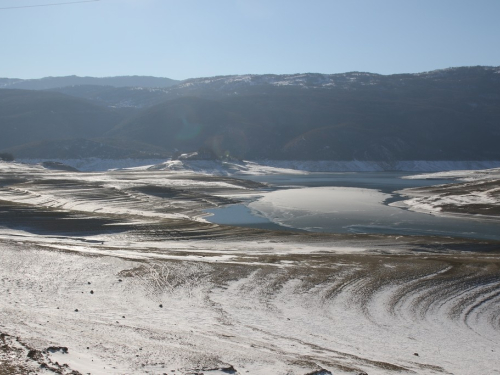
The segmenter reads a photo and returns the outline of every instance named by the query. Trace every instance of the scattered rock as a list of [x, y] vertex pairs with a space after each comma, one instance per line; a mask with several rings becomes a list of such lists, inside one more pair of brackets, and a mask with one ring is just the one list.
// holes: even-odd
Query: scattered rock
[[91, 285], [91, 282], [89, 280], [88, 285]]
[[68, 354], [68, 348], [66, 347], [61, 347], [51, 346], [46, 349], [47, 352], [53, 353], [60, 352], [64, 354]]
[[92, 290], [91, 289], [90, 294], [94, 294], [94, 291]]
[[333, 375], [332, 372], [329, 371], [325, 369], [321, 368], [321, 369], [311, 372], [310, 372], [304, 375]]
[[[228, 374], [237, 374], [237, 372], [235, 368], [231, 365], [228, 365], [228, 366], [216, 368], [205, 368], [205, 367], [200, 370], [202, 371], [196, 374], [203, 374], [203, 371], [219, 371]], [[197, 371], [199, 370], [194, 370]]]
[[43, 359], [43, 354], [38, 350], [32, 349], [28, 351], [27, 357], [35, 361], [42, 361]]
[[[0, 342], [4, 343], [0, 347], [0, 354], [4, 354], [0, 360], [0, 375], [13, 374], [39, 374], [41, 369], [43, 373], [57, 374], [62, 375], [83, 375], [77, 371], [71, 370], [68, 364], [61, 364], [57, 361], [53, 362], [50, 357], [50, 353], [60, 352], [66, 354], [69, 348], [52, 346], [42, 351], [34, 348], [23, 342], [20, 338], [7, 335], [0, 332]], [[5, 355], [8, 355], [8, 363], [3, 362]]]
[[414, 353], [414, 356], [419, 356], [419, 354], [418, 353]]
[[77, 312], [80, 310], [76, 309], [73, 311]]
[[237, 372], [231, 364], [230, 366], [226, 367], [220, 368], [220, 372], [221, 371], [225, 373], [232, 374], [236, 374]]
[[161, 308], [163, 308], [163, 305], [161, 304], [158, 306]]
[[63, 163], [52, 161], [46, 161], [41, 163], [44, 168], [49, 169], [56, 170], [69, 171], [76, 172], [80, 172], [79, 170], [71, 166], [63, 164]]

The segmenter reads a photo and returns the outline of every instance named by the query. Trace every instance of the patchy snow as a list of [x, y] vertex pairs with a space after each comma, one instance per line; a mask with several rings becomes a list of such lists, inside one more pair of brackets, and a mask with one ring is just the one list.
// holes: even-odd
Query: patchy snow
[[289, 168], [283, 168], [270, 166], [256, 163], [257, 162], [245, 161], [238, 162], [234, 161], [222, 161], [200, 160], [171, 160], [146, 168], [150, 170], [187, 171], [206, 174], [222, 176], [241, 175], [260, 175], [283, 174], [294, 174], [301, 173], [306, 174], [307, 172]]
[[50, 161], [59, 162], [76, 168], [81, 171], [103, 171], [112, 169], [135, 168], [181, 171], [191, 171], [199, 173], [222, 175], [252, 175], [288, 173], [297, 173], [297, 171], [310, 172], [365, 172], [388, 171], [429, 172], [465, 170], [474, 170], [500, 167], [500, 161], [396, 161], [392, 162], [376, 161], [362, 161], [358, 160], [348, 161], [338, 161], [324, 160], [316, 161], [282, 160], [230, 161], [225, 162], [206, 160], [184, 160], [146, 159], [111, 159], [87, 158], [85, 159], [18, 159], [19, 162], [34, 164]]
[[448, 171], [460, 169], [467, 169], [471, 170], [475, 169], [496, 168], [500, 167], [500, 161], [399, 161], [390, 162], [380, 161], [362, 161], [358, 160], [350, 161], [332, 161], [328, 160], [320, 161], [297, 161], [289, 160], [285, 161], [279, 160], [260, 160], [256, 162], [263, 165], [281, 168], [287, 168], [312, 172], [366, 172], [389, 171], [427, 172], [444, 171]]
[[[101, 374], [228, 373], [231, 368], [239, 374], [306, 374], [323, 368], [335, 374], [367, 373], [377, 375], [406, 372], [422, 374], [451, 373], [465, 375], [476, 372], [498, 374], [498, 331], [493, 322], [498, 283], [478, 284], [475, 279], [488, 272], [487, 268], [473, 267], [477, 275], [463, 274], [465, 287], [453, 280], [435, 284], [450, 271], [460, 272], [461, 268], [416, 258], [407, 265], [398, 255], [394, 259], [362, 257], [354, 258], [326, 258], [318, 262], [311, 253], [297, 262], [291, 258], [286, 269], [261, 262], [239, 265], [160, 259], [136, 260], [121, 253], [114, 256], [94, 256], [38, 247], [28, 242], [21, 244], [3, 242], [0, 246], [1, 275], [0, 290], [5, 297], [0, 301], [0, 330], [23, 338], [40, 350], [56, 344], [68, 347], [68, 354], [54, 353], [51, 358], [83, 373]], [[464, 316], [456, 315], [455, 309], [463, 304]], [[454, 255], [452, 264], [463, 262]]]
[[[467, 194], [456, 194], [452, 195], [444, 194], [439, 194], [427, 196], [422, 196], [416, 197], [392, 204], [398, 207], [405, 207], [418, 212], [437, 213], [444, 212], [443, 207], [457, 208], [461, 207], [465, 209], [469, 206], [479, 205], [488, 207], [492, 209], [500, 207], [500, 189], [496, 189], [484, 192], [475, 192]], [[406, 192], [406, 194], [412, 194], [407, 192]]]
[[[290, 233], [279, 233], [226, 228], [192, 221], [197, 207], [209, 204], [222, 190], [234, 195], [247, 190], [235, 179], [158, 170], [136, 169], [89, 173], [51, 171], [34, 164], [0, 163], [2, 218], [17, 219], [29, 209], [32, 215], [19, 223], [3, 220], [0, 234], [0, 332], [20, 338], [38, 351], [59, 345], [68, 348], [67, 355], [59, 351], [48, 354], [53, 362], [64, 364], [83, 374], [215, 374], [300, 375], [316, 373], [341, 375], [366, 373], [373, 375], [410, 373], [423, 374], [500, 374], [498, 307], [500, 301], [499, 254], [447, 250], [449, 239], [441, 243], [434, 238], [440, 249], [431, 253], [414, 238], [363, 236], [347, 237]], [[337, 204], [348, 204], [330, 188], [292, 189], [272, 201], [306, 209], [299, 193], [314, 193], [314, 209], [327, 211]], [[74, 219], [117, 220], [102, 230], [84, 230], [74, 223], [76, 234], [62, 232], [60, 227]], [[143, 193], [145, 187], [168, 193], [164, 196]], [[109, 227], [130, 224], [130, 230], [112, 231]], [[43, 231], [29, 226], [38, 224], [55, 223]], [[177, 214], [185, 220], [161, 216]], [[384, 199], [384, 194], [376, 193], [374, 199]], [[67, 215], [57, 220], [58, 212]], [[51, 207], [44, 212], [40, 205]]]
[[494, 168], [483, 170], [464, 170], [409, 176], [403, 178], [420, 179], [448, 179], [461, 181], [461, 183], [442, 185], [427, 188], [407, 189], [400, 192], [402, 194], [411, 197], [403, 202], [397, 202], [392, 205], [401, 207], [405, 207], [415, 211], [434, 213], [446, 212], [477, 214], [494, 217], [498, 216], [498, 210], [500, 207], [500, 168]]
[[458, 195], [435, 195], [427, 197], [418, 197], [403, 201], [403, 203], [407, 206], [416, 211], [423, 212], [441, 212], [443, 206], [453, 206], [484, 205], [500, 205], [499, 197], [492, 197], [489, 192], [474, 192], [474, 193]]
[[463, 181], [472, 181], [484, 179], [500, 178], [500, 168], [490, 168], [492, 169], [480, 170], [455, 170], [443, 172], [439, 172], [426, 174], [422, 174], [402, 177], [405, 179], [447, 179]]
[[214, 77], [189, 79], [172, 88], [171, 91], [187, 88], [209, 86], [218, 90], [231, 90], [239, 86], [246, 85], [294, 86], [306, 88], [321, 88], [356, 83], [363, 85], [379, 83], [382, 76], [376, 74], [357, 72], [350, 72], [342, 74], [331, 74], [309, 73], [290, 74], [278, 75], [271, 74], [261, 75], [255, 75], [251, 74], [232, 76], [218, 76]]
[[80, 159], [19, 159], [16, 161], [29, 164], [38, 164], [47, 161], [52, 161], [57, 162], [74, 167], [81, 171], [87, 172], [88, 171], [104, 171], [112, 169], [128, 168], [156, 164], [163, 162], [166, 159], [112, 159], [90, 158], [84, 158]]

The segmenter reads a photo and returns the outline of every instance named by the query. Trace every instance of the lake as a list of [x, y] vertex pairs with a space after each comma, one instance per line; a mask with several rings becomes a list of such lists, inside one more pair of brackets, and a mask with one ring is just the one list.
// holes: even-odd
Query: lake
[[265, 192], [257, 199], [240, 204], [205, 211], [213, 216], [205, 217], [208, 221], [216, 223], [267, 229], [303, 230], [316, 232], [385, 234], [402, 235], [430, 235], [500, 240], [500, 220], [429, 215], [392, 206], [388, 204], [404, 199], [396, 191], [406, 188], [450, 183], [450, 180], [414, 180], [400, 178], [412, 173], [390, 172], [359, 172], [354, 173], [314, 173], [306, 175], [283, 175], [253, 176], [248, 179], [269, 184], [271, 189]]

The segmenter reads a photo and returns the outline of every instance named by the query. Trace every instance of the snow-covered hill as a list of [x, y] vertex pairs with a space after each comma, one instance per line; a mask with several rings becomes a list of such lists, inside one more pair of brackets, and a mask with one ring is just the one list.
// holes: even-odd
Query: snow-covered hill
[[72, 159], [40, 159], [18, 159], [18, 161], [29, 164], [36, 164], [48, 161], [58, 162], [76, 168], [81, 171], [103, 171], [111, 169], [136, 168], [155, 170], [190, 171], [207, 174], [222, 175], [252, 175], [286, 173], [317, 172], [367, 172], [390, 171], [415, 172], [433, 172], [467, 170], [477, 170], [500, 167], [500, 161], [403, 161], [391, 163], [376, 161], [328, 161], [266, 160], [233, 162], [228, 162], [209, 160], [176, 160], [154, 159], [108, 159], [94, 158]]
[[272, 74], [258, 75], [252, 74], [194, 78], [183, 81], [177, 85], [167, 89], [171, 91], [208, 87], [216, 91], [224, 91], [236, 93], [238, 89], [247, 86], [299, 86], [307, 89], [320, 88], [338, 88], [353, 89], [359, 86], [370, 86], [390, 83], [395, 86], [404, 86], [413, 80], [423, 78], [429, 81], [435, 80], [436, 81], [447, 79], [453, 80], [453, 76], [458, 76], [466, 70], [478, 70], [487, 73], [500, 73], [500, 67], [467, 67], [443, 69], [413, 74], [404, 74], [386, 75], [364, 72], [349, 72], [336, 74], [305, 73], [280, 75]]

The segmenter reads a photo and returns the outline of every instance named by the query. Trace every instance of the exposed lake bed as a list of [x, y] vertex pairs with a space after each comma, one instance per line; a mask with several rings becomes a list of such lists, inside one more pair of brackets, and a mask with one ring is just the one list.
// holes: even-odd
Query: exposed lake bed
[[[49, 171], [41, 167], [0, 163], [0, 295], [0, 333], [4, 334], [5, 356], [0, 355], [1, 364], [20, 372], [39, 371], [42, 361], [62, 373], [123, 374], [203, 373], [296, 374], [443, 374], [498, 373], [500, 262], [500, 243], [494, 240], [440, 236], [428, 231], [425, 235], [403, 235], [350, 230], [340, 233], [309, 230], [267, 230], [257, 227], [207, 223], [206, 211], [233, 207], [225, 219], [230, 222], [235, 215], [260, 216], [258, 225], [275, 224], [265, 217], [253, 214], [252, 204], [261, 204], [262, 216], [269, 206], [269, 218], [308, 223], [336, 211], [362, 220], [364, 211], [384, 218], [390, 211], [409, 212], [386, 204], [391, 194], [372, 178], [357, 175], [363, 186], [325, 186], [324, 177], [299, 177], [312, 186], [298, 186], [278, 175], [268, 179], [285, 179], [281, 189], [259, 177], [257, 183], [247, 180], [180, 172], [129, 170], [88, 173]], [[67, 347], [68, 353], [48, 350], [53, 347]], [[40, 350], [41, 356], [27, 357], [30, 350]], [[351, 176], [338, 175], [345, 185]], [[28, 346], [19, 347], [16, 337]]]

